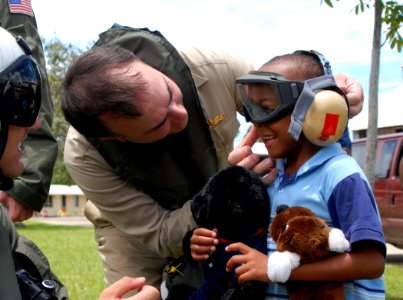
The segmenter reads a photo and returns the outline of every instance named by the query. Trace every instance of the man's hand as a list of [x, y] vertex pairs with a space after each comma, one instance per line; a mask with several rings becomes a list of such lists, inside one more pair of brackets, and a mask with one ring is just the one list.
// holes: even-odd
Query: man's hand
[[116, 300], [123, 299], [122, 297], [128, 292], [133, 290], [138, 289], [138, 293], [135, 295], [128, 298], [123, 298], [129, 300], [157, 300], [160, 294], [158, 290], [154, 287], [149, 285], [145, 285], [145, 278], [143, 277], [131, 278], [133, 277], [124, 277], [119, 280], [104, 290], [101, 294], [99, 300]]
[[0, 202], [4, 204], [7, 207], [8, 211], [8, 215], [11, 219], [14, 222], [23, 221], [28, 219], [32, 217], [34, 210], [26, 206], [12, 197], [12, 196], [7, 193], [3, 191], [0, 191]]
[[347, 97], [349, 104], [349, 117], [351, 118], [355, 116], [360, 113], [363, 107], [364, 99], [364, 95], [362, 85], [358, 82], [351, 78], [345, 75], [341, 74], [335, 74], [334, 77], [336, 83], [339, 88], [343, 90]]
[[263, 175], [262, 179], [265, 184], [269, 184], [276, 178], [277, 174], [277, 170], [274, 166], [272, 159], [268, 158], [264, 159], [263, 161], [259, 162], [259, 155], [252, 152], [252, 147], [255, 143], [259, 137], [255, 127], [253, 126], [246, 136], [236, 147], [228, 156], [228, 161], [230, 165], [237, 165], [251, 170], [260, 175]]

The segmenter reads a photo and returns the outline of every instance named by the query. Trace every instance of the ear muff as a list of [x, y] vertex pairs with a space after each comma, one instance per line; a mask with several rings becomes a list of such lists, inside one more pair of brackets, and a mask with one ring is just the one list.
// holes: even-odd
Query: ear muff
[[[333, 77], [330, 64], [324, 55], [317, 51], [313, 50], [298, 50], [293, 53], [311, 56], [322, 68], [323, 76], [316, 79], [308, 80], [298, 100], [292, 116], [292, 122], [298, 123], [302, 126], [302, 130], [306, 138], [312, 143], [319, 146], [326, 146], [338, 141], [342, 136], [348, 122], [348, 113], [349, 109], [347, 99], [344, 93], [337, 87]], [[297, 141], [301, 130], [300, 128], [290, 128], [290, 133]]]
[[347, 125], [349, 109], [346, 96], [337, 86], [332, 75], [327, 75], [307, 80], [292, 113], [290, 126], [288, 132], [294, 139], [298, 141], [302, 131], [306, 138], [312, 143], [319, 146], [327, 146], [339, 140], [342, 136]]
[[303, 132], [306, 138], [312, 143], [319, 146], [326, 146], [338, 141], [342, 136], [348, 121], [348, 106], [344, 96], [343, 96], [337, 92], [330, 90], [323, 90], [316, 93], [312, 103], [306, 113], [303, 123]]

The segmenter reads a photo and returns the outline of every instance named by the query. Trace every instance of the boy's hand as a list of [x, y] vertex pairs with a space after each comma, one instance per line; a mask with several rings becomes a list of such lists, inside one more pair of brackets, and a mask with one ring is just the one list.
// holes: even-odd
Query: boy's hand
[[190, 240], [191, 255], [194, 260], [198, 261], [202, 261], [208, 259], [211, 253], [216, 250], [215, 244], [216, 246], [219, 242], [217, 238], [217, 230], [211, 230], [204, 228], [196, 228], [193, 232], [192, 236]]
[[242, 254], [238, 254], [231, 257], [227, 263], [227, 268], [225, 269], [229, 272], [236, 267], [235, 273], [237, 277], [240, 284], [243, 284], [248, 281], [255, 280], [266, 282], [269, 282], [267, 271], [268, 256], [255, 249], [251, 248], [246, 245], [242, 243], [235, 243], [229, 245], [226, 249], [227, 252], [238, 251]]

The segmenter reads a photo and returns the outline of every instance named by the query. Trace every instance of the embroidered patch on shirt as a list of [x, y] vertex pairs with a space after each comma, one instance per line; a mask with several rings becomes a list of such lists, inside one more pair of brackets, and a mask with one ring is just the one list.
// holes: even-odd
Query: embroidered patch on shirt
[[213, 119], [209, 119], [208, 122], [209, 126], [212, 128], [216, 127], [224, 118], [224, 114], [220, 114], [216, 116]]
[[31, 2], [30, 0], [8, 0], [9, 5], [10, 13], [18, 13], [25, 14], [31, 16], [33, 16], [34, 15], [32, 7]]

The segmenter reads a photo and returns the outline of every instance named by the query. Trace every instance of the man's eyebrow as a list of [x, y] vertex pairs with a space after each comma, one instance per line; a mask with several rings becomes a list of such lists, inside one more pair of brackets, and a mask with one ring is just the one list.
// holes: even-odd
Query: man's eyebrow
[[[163, 126], [166, 121], [168, 117], [168, 114], [166, 114], [166, 115], [162, 121], [155, 126], [150, 129], [151, 130], [146, 131], [146, 135], [147, 134], [159, 129], [159, 128]], [[169, 95], [168, 107], [169, 107], [173, 99], [172, 94], [172, 92], [165, 78], [162, 79], [165, 81], [167, 90]]]

